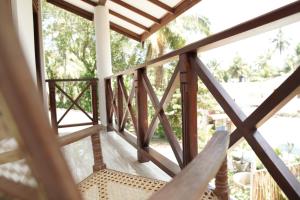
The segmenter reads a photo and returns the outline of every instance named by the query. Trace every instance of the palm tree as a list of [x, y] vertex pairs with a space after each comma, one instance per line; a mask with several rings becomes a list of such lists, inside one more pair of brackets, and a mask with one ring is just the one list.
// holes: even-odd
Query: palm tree
[[[167, 49], [173, 50], [178, 49], [182, 47], [186, 44], [186, 39], [184, 38], [182, 33], [197, 33], [197, 32], [205, 35], [206, 36], [210, 34], [210, 30], [209, 26], [210, 24], [207, 18], [193, 15], [191, 16], [185, 16], [178, 18], [168, 25], [161, 29], [155, 34], [147, 41], [147, 46], [146, 61], [161, 56], [165, 54]], [[155, 73], [155, 88], [161, 88], [162, 84], [163, 76], [163, 66], [157, 66]]]
[[228, 70], [229, 76], [232, 78], [238, 78], [240, 83], [241, 81], [242, 83], [243, 78], [248, 76], [250, 71], [249, 68], [249, 67], [242, 59], [239, 55], [236, 55], [234, 59], [232, 64]]
[[289, 42], [288, 41], [284, 39], [284, 37], [283, 33], [281, 29], [279, 29], [278, 34], [277, 32], [276, 39], [275, 37], [272, 41], [272, 43], [275, 43], [275, 49], [278, 50], [279, 50], [280, 56], [284, 50], [289, 46]]

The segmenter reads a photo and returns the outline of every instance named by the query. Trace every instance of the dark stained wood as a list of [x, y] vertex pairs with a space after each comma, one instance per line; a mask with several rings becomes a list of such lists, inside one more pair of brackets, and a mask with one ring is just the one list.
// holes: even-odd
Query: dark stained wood
[[55, 82], [53, 81], [49, 81], [49, 85], [48, 83], [49, 89], [49, 102], [51, 118], [51, 124], [53, 128], [53, 129], [56, 133], [57, 135], [58, 133], [58, 125], [57, 120], [56, 103], [56, 91]]
[[96, 81], [95, 79], [91, 81], [91, 88], [92, 104], [92, 105], [93, 121], [92, 119], [93, 123], [93, 125], [94, 125], [98, 124], [98, 120], [99, 116], [98, 111], [99, 113], [98, 104], [98, 90], [97, 92], [98, 88], [98, 84], [97, 79]]
[[107, 130], [106, 129], [106, 127], [98, 125], [93, 125], [92, 127], [86, 128], [82, 130], [77, 131], [70, 134], [64, 136], [60, 136], [58, 140], [59, 140], [59, 142], [60, 146], [64, 146], [78, 141], [84, 138], [91, 136], [91, 135], [99, 133], [101, 131]]
[[198, 83], [197, 85], [198, 79], [197, 74], [194, 70], [189, 61], [187, 54], [182, 54], [179, 61], [180, 73], [180, 83], [181, 95], [182, 117], [182, 130], [183, 162], [183, 166], [187, 165], [196, 157], [198, 153], [198, 149], [197, 124], [197, 99]]
[[[96, 172], [98, 171], [106, 168], [106, 166], [103, 160], [102, 150], [101, 146], [101, 142], [99, 132], [98, 133], [91, 135], [91, 140], [92, 144], [93, 154], [94, 160], [93, 171]], [[106, 127], [105, 128], [106, 130]]]
[[[156, 24], [155, 24], [150, 28], [150, 32], [146, 32], [142, 35], [141, 40], [141, 41], [145, 41], [149, 36], [158, 30], [183, 13], [190, 8], [196, 4], [200, 2], [200, 0], [186, 0], [188, 1], [184, 1], [172, 10], [174, 10], [174, 11], [167, 14], [160, 20], [160, 23]], [[162, 4], [158, 4], [161, 6], [162, 6]]]
[[[250, 134], [254, 133], [256, 129], [260, 127], [263, 123], [271, 117], [297, 94], [299, 94], [300, 86], [299, 88], [300, 82], [299, 81], [300, 71], [299, 66], [292, 75], [287, 79], [268, 97], [248, 118], [244, 120], [242, 127], [247, 127], [248, 130], [252, 130], [246, 133]], [[239, 127], [231, 134], [230, 147], [234, 145], [242, 136], [240, 133], [241, 129]]]
[[207, 68], [201, 61], [198, 57], [196, 53], [194, 53], [189, 55], [189, 59], [195, 71], [216, 100], [221, 106], [225, 112], [236, 126], [240, 126], [242, 122], [246, 119], [246, 116], [230, 96], [217, 80], [215, 78]]
[[55, 5], [72, 13], [80, 16], [88, 20], [92, 21], [94, 16], [93, 17], [93, 13], [91, 13], [72, 4], [62, 0], [47, 0], [47, 2], [48, 2]]
[[229, 192], [228, 175], [227, 164], [227, 160], [225, 157], [225, 160], [221, 166], [215, 178], [215, 188], [214, 192], [218, 197], [219, 199], [224, 200], [228, 200], [230, 199]]
[[[235, 141], [230, 143], [231, 146], [240, 138], [244, 136], [247, 141], [258, 157], [259, 157], [274, 179], [280, 187], [290, 199], [294, 199], [297, 195], [300, 196], [296, 188], [300, 188], [300, 184], [288, 169], [282, 161], [278, 158], [273, 150], [270, 146], [264, 139], [258, 131], [256, 131], [255, 124], [251, 127], [243, 121], [247, 121], [245, 114], [238, 108], [226, 92], [214, 78], [213, 76], [198, 58], [190, 57], [191, 62], [203, 82], [214, 96], [234, 123], [236, 123], [237, 129], [232, 136]], [[274, 93], [279, 97], [272, 96], [265, 102], [270, 102], [274, 99], [276, 104], [270, 103], [271, 107], [267, 104], [263, 104], [263, 107], [258, 109], [265, 115], [257, 114], [259, 112], [253, 112], [258, 116], [257, 120], [261, 120], [275, 109], [283, 106], [282, 101], [286, 102], [286, 98], [291, 99], [290, 93], [296, 94], [297, 89], [299, 86], [299, 70], [294, 72], [294, 76], [290, 77], [287, 81], [289, 84], [288, 86], [284, 85], [278, 91]], [[255, 117], [251, 117], [250, 119], [255, 119]], [[285, 90], [281, 89], [285, 87]]]
[[175, 12], [173, 8], [166, 4], [158, 0], [147, 0], [150, 2], [167, 11], [173, 14]]
[[[161, 110], [158, 116], [161, 123], [164, 129], [165, 134], [167, 138], [174, 153], [180, 167], [184, 166], [183, 165], [182, 161], [183, 161], [182, 155], [183, 156], [182, 150], [179, 144], [175, 135], [172, 130], [170, 123], [166, 115], [163, 110]], [[157, 97], [152, 86], [151, 85], [150, 81], [147, 76], [145, 72], [146, 71], [142, 71], [142, 78], [144, 86], [147, 92], [155, 110], [157, 111], [159, 108], [159, 102]]]
[[98, 80], [98, 78], [79, 78], [77, 79], [47, 79], [46, 82], [54, 81], [55, 82], [80, 82], [85, 81], [89, 82], [94, 80]]
[[274, 179], [278, 185], [286, 195], [289, 199], [299, 199], [300, 197], [300, 184], [296, 177], [294, 176], [281, 159], [278, 158], [273, 149], [258, 131], [253, 134], [254, 135], [246, 134], [245, 138], [256, 154], [262, 162], [270, 174]]
[[138, 70], [136, 74], [135, 75], [135, 87], [136, 93], [135, 91], [136, 96], [137, 114], [137, 130], [136, 134], [137, 136], [138, 154], [137, 154], [139, 163], [140, 162], [146, 162], [150, 160], [142, 154], [141, 150], [148, 147], [150, 143], [144, 143], [144, 138], [146, 137], [146, 133], [148, 128], [148, 115], [147, 94], [145, 86], [143, 83], [143, 78], [142, 76], [144, 72], [142, 70]]
[[[150, 160], [154, 163], [162, 170], [172, 177], [173, 177], [181, 171], [180, 167], [174, 163], [174, 162], [167, 158], [163, 155], [158, 152], [151, 147], [148, 147], [144, 149], [141, 149], [140, 153], [144, 155], [143, 156]], [[118, 129], [114, 129], [115, 132], [124, 139], [135, 148], [138, 148], [136, 136], [133, 135], [125, 130], [123, 133], [120, 133], [116, 130]]]
[[109, 79], [107, 80], [105, 80], [105, 92], [106, 96], [105, 94], [106, 100], [106, 112], [107, 122], [107, 126], [108, 128], [112, 126], [112, 115], [111, 110], [113, 109], [112, 104], [113, 98], [111, 86], [111, 80]]
[[145, 12], [125, 2], [121, 0], [111, 0], [111, 1], [124, 7], [125, 8], [126, 8], [144, 17], [149, 19], [154, 22], [158, 24], [160, 24], [160, 19], [157, 18], [152, 15]]
[[117, 102], [118, 114], [117, 112], [118, 130], [120, 132], [121, 132], [125, 129], [122, 129], [121, 122], [122, 124], [123, 113], [124, 109], [122, 108], [124, 107], [123, 102], [123, 96], [121, 87], [120, 82], [122, 81], [123, 77], [121, 76], [120, 75], [117, 79]]
[[159, 106], [154, 115], [147, 131], [147, 133], [145, 139], [145, 143], [149, 143], [158, 125], [159, 119], [158, 121], [158, 117], [159, 113], [167, 107], [176, 89], [179, 85], [179, 73], [178, 75], [179, 70], [179, 66], [177, 65], [172, 75], [164, 94], [163, 95], [159, 104]]
[[124, 139], [130, 144], [137, 149], [138, 148], [137, 141], [137, 137], [126, 130], [125, 130], [121, 133], [117, 130], [118, 129], [114, 127], [110, 127], [110, 129], [115, 131], [118, 135]]
[[215, 34], [203, 39], [190, 44], [180, 49], [176, 50], [137, 66], [124, 71], [120, 72], [106, 78], [111, 78], [123, 74], [131, 74], [136, 70], [141, 68], [145, 68], [146, 66], [151, 67], [157, 66], [175, 59], [181, 54], [182, 54], [198, 50], [201, 51], [215, 48], [223, 45], [232, 43], [253, 36], [263, 33], [269, 30], [273, 30], [280, 27], [297, 21], [297, 18], [292, 16], [300, 11], [300, 0], [260, 16], [225, 30]]
[[254, 127], [258, 128], [267, 120], [271, 117], [285, 105], [294, 97], [298, 94], [300, 93], [300, 66], [298, 66], [294, 72], [272, 93], [251, 115], [245, 120], [245, 124], [250, 127]]
[[186, 199], [191, 200], [196, 200], [200, 199], [202, 195], [207, 189], [208, 184], [211, 179], [213, 179], [219, 169], [225, 158], [228, 145], [229, 141], [229, 135], [225, 132], [218, 132], [214, 134], [214, 135], [200, 154], [186, 167], [169, 183], [156, 193], [150, 197], [150, 200], [163, 200], [167, 199], [178, 200]]
[[144, 30], [149, 32], [149, 28], [131, 19], [127, 17], [112, 10], [109, 10], [109, 12], [110, 14], [126, 21], [129, 23], [130, 23], [142, 29], [144, 29]]
[[149, 147], [144, 150], [141, 151], [141, 153], [155, 164], [162, 170], [172, 177], [176, 176], [180, 171], [181, 170], [179, 166], [169, 159], [163, 155], [161, 154], [151, 147]]
[[80, 0], [92, 6], [97, 6], [97, 3], [90, 0]]
[[[80, 200], [81, 198], [71, 174], [60, 150], [56, 135], [50, 126], [47, 115], [45, 111], [38, 92], [33, 81], [26, 61], [22, 51], [14, 25], [12, 17], [10, 14], [10, 8], [7, 8], [6, 1], [0, 1], [0, 24], [5, 24], [5, 29], [0, 28], [0, 46], [6, 48], [0, 48], [0, 89], [13, 120], [16, 124], [16, 128], [18, 131], [22, 149], [29, 158], [28, 162], [37, 181], [43, 188], [43, 194], [50, 200], [65, 199]], [[47, 162], [41, 162], [45, 160], [46, 158]]]
[[110, 28], [113, 30], [126, 36], [137, 41], [140, 41], [141, 37], [141, 35], [139, 35], [136, 33], [129, 30], [127, 30], [127, 29], [112, 22], [110, 22]]
[[2, 193], [8, 196], [8, 197], [12, 197], [12, 196], [20, 200], [38, 200], [39, 198], [38, 194], [39, 195], [37, 190], [28, 186], [22, 185], [24, 184], [17, 183], [0, 176], [0, 189], [1, 193]]
[[131, 104], [133, 98], [135, 93], [135, 80], [133, 81], [132, 86], [132, 87], [129, 98], [123, 80], [121, 80], [120, 84], [124, 99], [125, 99], [125, 105], [126, 105], [125, 109], [121, 123], [122, 130], [123, 130], [126, 124], [127, 119], [128, 115], [128, 111], [129, 111], [132, 121], [135, 131], [136, 133], [138, 129], [137, 126], [137, 120], [135, 114], [135, 113]]
[[58, 128], [66, 128], [73, 127], [82, 126], [93, 125], [93, 122], [87, 122], [83, 123], [78, 123], [68, 124], [58, 125]]
[[[81, 107], [78, 103], [79, 100], [91, 85], [91, 82], [88, 82], [86, 86], [81, 92], [75, 100], [73, 100], [73, 98], [68, 95], [59, 85], [55, 84], [56, 88], [65, 96], [70, 100], [72, 104], [71, 105], [62, 116], [59, 120], [58, 123], [59, 125], [60, 123], [66, 115], [71, 109], [75, 104], [92, 122], [93, 120], [93, 118]], [[98, 90], [94, 91], [97, 92], [97, 91]]]

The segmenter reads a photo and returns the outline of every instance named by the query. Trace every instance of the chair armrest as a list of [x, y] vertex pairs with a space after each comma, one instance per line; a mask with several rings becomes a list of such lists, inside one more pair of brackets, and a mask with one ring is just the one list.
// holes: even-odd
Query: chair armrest
[[102, 125], [92, 125], [94, 126], [78, 131], [74, 132], [65, 136], [63, 136], [59, 137], [58, 141], [59, 141], [60, 146], [64, 146], [70, 144], [87, 137], [98, 133], [102, 130], [106, 130], [106, 127]]
[[186, 199], [191, 200], [198, 200], [203, 194], [206, 191], [209, 181], [214, 178], [218, 171], [225, 158], [229, 142], [229, 136], [227, 132], [223, 131], [219, 131], [214, 134], [201, 153], [185, 168], [169, 183], [163, 188], [152, 196], [151, 196], [150, 200], [163, 200], [167, 199], [178, 200]]

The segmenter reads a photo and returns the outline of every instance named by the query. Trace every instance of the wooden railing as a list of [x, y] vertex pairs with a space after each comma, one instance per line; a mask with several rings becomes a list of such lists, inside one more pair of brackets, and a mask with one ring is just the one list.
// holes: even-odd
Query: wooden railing
[[[79, 126], [92, 125], [98, 124], [98, 104], [97, 89], [98, 79], [94, 78], [84, 78], [82, 79], [51, 79], [47, 80], [49, 88], [49, 103], [51, 118], [52, 127], [58, 132], [58, 128], [63, 128]], [[91, 122], [79, 123], [65, 124], [61, 124], [62, 121], [75, 105]], [[84, 82], [85, 84], [84, 88], [78, 95], [75, 99], [62, 88], [58, 83], [62, 83], [62, 82], [66, 83], [75, 82]], [[56, 99], [57, 93], [58, 90], [63, 95], [69, 100], [70, 100], [71, 104], [66, 110], [62, 116], [57, 120], [57, 101]], [[91, 98], [91, 104], [92, 116], [83, 108], [79, 105], [79, 101], [81, 98], [88, 90], [90, 90]]]
[[[211, 36], [141, 65], [116, 74], [105, 79], [108, 126], [137, 148], [139, 162], [152, 161], [169, 175], [174, 176], [194, 158], [197, 154], [197, 79], [201, 80], [223, 109], [237, 128], [230, 136], [230, 148], [240, 139], [245, 138], [248, 143], [262, 162], [271, 175], [289, 199], [300, 199], [300, 184], [283, 162], [277, 156], [272, 148], [257, 129], [280, 109], [300, 91], [300, 67], [270, 95], [252, 114], [247, 117], [234, 101], [230, 97], [227, 92], [197, 56], [197, 52], [202, 51], [240, 40], [247, 37], [283, 26], [299, 20], [300, 0], [293, 3]], [[170, 61], [175, 59], [179, 60], [161, 100], [159, 100], [149, 80], [147, 69]], [[177, 86], [180, 86], [182, 109], [182, 136], [183, 140], [181, 148], [166, 115], [165, 110]], [[163, 129], [177, 160], [176, 164], [149, 146], [149, 142], [160, 120]], [[227, 170], [225, 161], [216, 177], [216, 192], [224, 199], [228, 198]], [[124, 83], [123, 77], [129, 75], [135, 78], [129, 96]], [[148, 123], [147, 102], [148, 96], [155, 110], [155, 114], [150, 124]], [[136, 137], [124, 129], [129, 113], [135, 130]], [[136, 106], [134, 110], [132, 100], [135, 94], [136, 100]], [[116, 89], [112, 89], [112, 80], [116, 80]], [[117, 125], [113, 124], [113, 114], [115, 114]]]

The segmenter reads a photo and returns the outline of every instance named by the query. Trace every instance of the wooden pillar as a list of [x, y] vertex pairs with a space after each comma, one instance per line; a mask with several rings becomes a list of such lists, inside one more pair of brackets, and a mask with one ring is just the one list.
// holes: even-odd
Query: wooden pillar
[[112, 116], [110, 112], [112, 107], [112, 103], [113, 97], [111, 96], [112, 92], [113, 91], [109, 91], [111, 90], [111, 79], [107, 79], [106, 81], [105, 79], [105, 92], [106, 104], [106, 108], [107, 124], [107, 131], [111, 131], [112, 129], [113, 124], [112, 123]]
[[186, 166], [196, 156], [198, 152], [197, 133], [197, 82], [197, 75], [193, 68], [188, 60], [188, 56], [195, 56], [194, 53], [184, 54], [180, 55], [180, 86], [181, 92], [182, 114], [182, 133], [183, 141], [182, 139], [183, 145], [183, 166]]
[[49, 102], [51, 117], [51, 121], [52, 127], [57, 134], [58, 134], [58, 125], [57, 120], [56, 103], [56, 92], [55, 81], [50, 80], [48, 83], [49, 89]]
[[117, 102], [118, 114], [117, 118], [118, 116], [118, 130], [119, 132], [123, 132], [122, 128], [121, 127], [122, 120], [123, 116], [123, 96], [121, 87], [120, 83], [123, 78], [122, 76], [118, 76], [117, 79]]
[[138, 161], [142, 163], [143, 162], [147, 162], [150, 160], [144, 156], [143, 155], [141, 151], [141, 149], [145, 149], [150, 144], [145, 144], [144, 141], [147, 132], [148, 126], [148, 119], [147, 98], [147, 93], [145, 88], [143, 84], [142, 75], [142, 73], [145, 73], [145, 69], [138, 69], [135, 75], [135, 89], [136, 95], [137, 115], [137, 134], [136, 132], [137, 138], [137, 145], [138, 143], [137, 153]]
[[[95, 172], [105, 168], [106, 167], [103, 160], [102, 154], [101, 141], [100, 137], [100, 133], [96, 133], [91, 136], [92, 147], [93, 151], [94, 161], [93, 171]], [[97, 96], [98, 84], [97, 79], [92, 79], [91, 82], [91, 89], [92, 101], [93, 119], [93, 125], [97, 125], [99, 121], [98, 120], [99, 115], [98, 114], [98, 94]]]
[[226, 158], [216, 176], [215, 181], [215, 194], [220, 198], [218, 199], [225, 200], [229, 200], [229, 188], [228, 183], [227, 166], [227, 160]]

